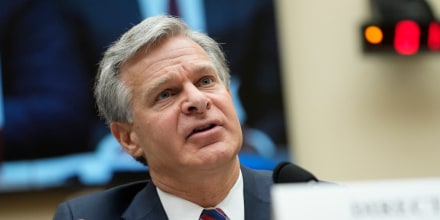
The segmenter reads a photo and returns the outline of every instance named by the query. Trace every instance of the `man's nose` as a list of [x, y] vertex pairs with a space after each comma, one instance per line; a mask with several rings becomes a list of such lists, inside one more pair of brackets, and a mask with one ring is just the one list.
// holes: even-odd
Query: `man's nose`
[[185, 90], [184, 95], [185, 93], [185, 99], [182, 104], [182, 111], [187, 114], [199, 113], [203, 113], [210, 108], [211, 104], [209, 99], [204, 92], [199, 90], [196, 86], [192, 85], [188, 85], [190, 86], [186, 86], [184, 90]]

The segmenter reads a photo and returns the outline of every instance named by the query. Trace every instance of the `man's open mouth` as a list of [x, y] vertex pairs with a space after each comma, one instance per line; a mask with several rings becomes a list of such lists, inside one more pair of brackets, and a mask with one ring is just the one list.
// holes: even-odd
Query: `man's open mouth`
[[195, 129], [194, 129], [192, 133], [196, 133], [205, 131], [210, 129], [216, 126], [215, 124], [207, 124], [209, 125], [202, 126]]

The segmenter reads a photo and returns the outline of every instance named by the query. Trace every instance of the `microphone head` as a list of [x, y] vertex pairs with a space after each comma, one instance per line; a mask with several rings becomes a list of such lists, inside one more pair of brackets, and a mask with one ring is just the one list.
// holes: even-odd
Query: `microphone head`
[[318, 182], [318, 180], [313, 174], [306, 170], [292, 163], [288, 162], [282, 162], [276, 166], [273, 172], [273, 179], [274, 183], [303, 183], [313, 181]]

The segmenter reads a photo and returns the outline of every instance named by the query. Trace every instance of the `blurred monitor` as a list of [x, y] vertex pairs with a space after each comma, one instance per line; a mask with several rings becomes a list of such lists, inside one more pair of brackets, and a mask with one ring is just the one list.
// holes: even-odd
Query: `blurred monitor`
[[2, 144], [3, 136], [4, 116], [3, 101], [3, 96], [2, 79], [2, 68], [1, 57], [1, 53], [0, 55], [0, 165], [3, 158], [3, 142]]
[[[226, 18], [222, 14], [205, 13], [213, 16], [219, 16], [220, 20], [213, 17], [210, 19], [211, 35], [220, 38], [231, 60], [231, 71], [233, 76], [231, 80], [231, 89], [239, 118], [243, 125], [244, 145], [239, 156], [242, 164], [255, 169], [273, 169], [279, 161], [288, 159], [287, 146], [285, 136], [285, 124], [279, 76], [278, 50], [276, 46], [276, 33], [271, 2], [264, 0], [249, 4], [242, 2], [239, 6], [246, 9], [240, 9], [233, 5], [234, 16]], [[0, 193], [23, 192], [71, 187], [106, 186], [148, 178], [147, 168], [136, 161], [124, 151], [105, 126], [97, 126], [99, 135], [94, 135], [92, 149], [89, 151], [42, 158], [10, 160], [4, 157], [0, 165]], [[146, 4], [162, 3], [157, 7], [167, 6], [161, 4], [165, 1], [105, 1], [106, 8], [102, 8], [102, 1], [68, 0], [64, 1], [49, 1], [58, 7], [68, 22], [65, 23], [71, 28], [79, 43], [84, 63], [89, 64], [91, 76], [95, 73], [96, 63], [98, 63], [103, 49], [119, 36], [120, 32], [126, 31], [128, 25], [138, 22], [141, 18], [150, 16], [155, 13], [143, 9], [152, 9], [151, 5], [142, 6]], [[208, 9], [213, 9], [217, 12], [228, 9], [232, 5], [226, 2], [205, 1], [213, 5]], [[204, 13], [187, 13], [190, 25], [194, 28], [204, 20], [203, 16], [196, 18], [195, 15], [203, 15]], [[106, 18], [114, 15], [114, 11], [118, 12], [117, 22]], [[187, 1], [179, 1], [183, 10], [193, 10], [192, 7], [188, 8], [182, 3]], [[248, 106], [241, 102], [240, 97], [246, 97]], [[263, 98], [260, 92], [274, 94]], [[0, 125], [4, 124], [4, 119], [8, 120], [7, 116], [0, 118]], [[236, 32], [246, 27], [253, 31], [242, 30], [244, 34]], [[0, 104], [0, 115], [3, 116], [2, 111]], [[196, 7], [198, 11], [204, 7]], [[217, 5], [223, 6], [220, 10]], [[260, 73], [256, 70], [265, 70]], [[265, 46], [264, 42], [271, 46]], [[255, 64], [261, 64], [261, 68]]]

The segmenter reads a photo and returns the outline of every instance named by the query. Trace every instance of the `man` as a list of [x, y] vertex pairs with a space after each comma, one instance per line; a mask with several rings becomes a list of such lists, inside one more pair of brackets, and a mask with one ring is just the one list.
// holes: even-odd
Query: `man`
[[155, 16], [147, 19], [132, 28], [107, 50], [101, 63], [95, 87], [95, 95], [100, 113], [108, 122], [111, 132], [127, 152], [140, 161], [148, 165], [151, 181], [135, 183], [74, 199], [60, 205], [56, 211], [54, 219], [152, 219], [203, 219], [204, 210], [218, 208], [217, 215], [231, 219], [270, 219], [270, 188], [272, 184], [271, 172], [251, 170], [241, 165], [237, 156], [243, 141], [240, 123], [234, 108], [229, 87], [229, 72], [224, 55], [216, 42], [206, 35], [190, 30], [180, 19], [164, 16]]
[[[112, 0], [65, 0], [61, 1], [51, 0], [69, 22], [69, 28], [73, 30], [79, 43], [78, 47], [87, 66], [91, 77], [95, 77], [97, 65], [109, 44], [131, 27], [145, 18], [174, 11], [169, 6], [174, 5], [179, 15], [191, 29], [206, 33], [212, 38], [221, 43], [224, 52], [227, 58], [231, 76], [231, 86], [236, 104], [236, 109], [243, 127], [243, 136], [244, 143], [241, 150], [241, 162], [247, 164], [244, 154], [256, 155], [276, 160], [281, 159], [277, 153], [286, 151], [286, 140], [285, 123], [279, 57], [274, 5], [273, 0], [224, 0], [220, 1], [200, 0], [132, 0], [128, 1]], [[92, 143], [97, 143], [108, 133], [105, 124], [95, 118], [95, 123]], [[270, 163], [261, 168], [272, 168], [274, 163]]]

